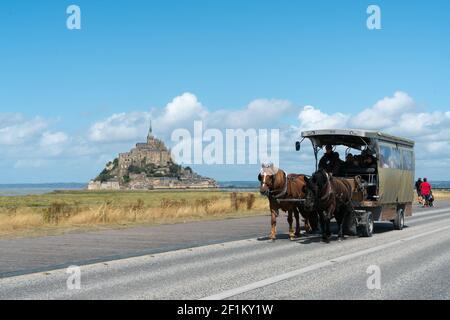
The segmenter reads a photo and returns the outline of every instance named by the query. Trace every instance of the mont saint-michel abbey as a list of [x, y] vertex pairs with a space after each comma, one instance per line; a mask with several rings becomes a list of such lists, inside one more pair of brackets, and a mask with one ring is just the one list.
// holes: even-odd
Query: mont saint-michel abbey
[[175, 163], [171, 156], [171, 151], [166, 146], [162, 140], [158, 139], [153, 135], [151, 121], [146, 143], [137, 143], [135, 147], [128, 152], [120, 153], [118, 157], [112, 161], [108, 162], [103, 170], [95, 179], [90, 181], [88, 188], [90, 190], [141, 190], [164, 189], [190, 189], [217, 188], [217, 183], [212, 179], [200, 176], [189, 167], [185, 168]]
[[150, 165], [152, 164], [159, 167], [164, 167], [168, 165], [172, 162], [171, 154], [170, 150], [168, 150], [163, 141], [157, 139], [153, 136], [152, 129], [152, 125], [150, 122], [150, 128], [148, 134], [146, 143], [137, 143], [135, 148], [132, 149], [128, 152], [119, 154], [118, 163], [121, 174], [125, 174], [130, 166], [134, 166], [138, 167]]

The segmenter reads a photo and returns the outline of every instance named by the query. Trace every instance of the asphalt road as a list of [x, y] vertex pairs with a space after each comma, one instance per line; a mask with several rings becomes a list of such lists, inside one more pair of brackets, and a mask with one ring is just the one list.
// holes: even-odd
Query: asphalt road
[[[423, 210], [416, 209], [414, 217], [406, 219], [407, 227], [402, 231], [393, 231], [390, 223], [376, 223], [375, 234], [372, 238], [348, 238], [340, 243], [335, 239], [329, 244], [322, 243], [317, 236], [304, 236], [293, 242], [287, 240], [285, 222], [280, 225], [281, 239], [273, 243], [265, 239], [268, 227], [256, 237], [212, 244], [85, 265], [80, 266], [81, 276], [80, 289], [68, 289], [67, 282], [70, 275], [65, 268], [43, 272], [0, 278], [0, 299], [258, 299], [450, 299], [450, 206], [447, 202], [438, 204], [439, 208]], [[367, 285], [368, 278], [374, 275], [366, 273], [371, 270], [380, 270], [380, 289], [369, 289]]]

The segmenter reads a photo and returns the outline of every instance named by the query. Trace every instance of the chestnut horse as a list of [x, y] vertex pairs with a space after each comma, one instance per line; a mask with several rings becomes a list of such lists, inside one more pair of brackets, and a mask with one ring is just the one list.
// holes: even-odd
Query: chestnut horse
[[[352, 179], [347, 179], [334, 177], [322, 169], [313, 174], [311, 179], [306, 178], [307, 185], [305, 207], [309, 210], [314, 210], [318, 212], [320, 220], [322, 232], [322, 239], [328, 243], [331, 235], [330, 228], [330, 220], [334, 217], [337, 221], [339, 230], [338, 235], [339, 240], [343, 240], [343, 227], [349, 220], [353, 216], [354, 212], [352, 201], [353, 192], [360, 191], [362, 187], [360, 177], [358, 176]], [[355, 221], [350, 221], [353, 225]]]
[[[304, 175], [296, 174], [291, 174], [287, 175], [283, 170], [277, 168], [273, 165], [267, 166], [263, 165], [258, 178], [260, 182], [260, 193], [268, 197], [271, 214], [271, 232], [269, 238], [274, 241], [276, 238], [276, 222], [280, 209], [288, 213], [289, 233], [290, 240], [293, 240], [300, 235], [300, 213], [305, 220], [305, 230], [310, 231], [317, 230], [318, 224], [317, 215], [312, 212], [307, 212], [302, 205], [297, 202], [281, 201], [292, 199], [292, 200], [305, 199], [306, 195], [306, 184]], [[295, 216], [296, 222], [295, 233], [293, 227], [293, 215]]]

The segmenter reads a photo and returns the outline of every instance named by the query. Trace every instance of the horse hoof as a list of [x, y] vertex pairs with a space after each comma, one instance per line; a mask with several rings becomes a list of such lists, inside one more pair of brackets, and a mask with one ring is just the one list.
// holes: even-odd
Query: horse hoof
[[330, 238], [326, 237], [322, 238], [323, 242], [328, 243], [326, 244], [330, 243]]

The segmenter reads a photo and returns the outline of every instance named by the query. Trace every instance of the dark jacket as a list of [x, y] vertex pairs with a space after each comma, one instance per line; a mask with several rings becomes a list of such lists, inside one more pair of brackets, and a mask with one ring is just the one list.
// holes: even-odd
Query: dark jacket
[[421, 180], [417, 180], [419, 181], [416, 181], [415, 185], [417, 192], [420, 192], [420, 187], [423, 181]]
[[331, 173], [336, 176], [339, 172], [341, 161], [337, 152], [333, 152], [329, 154], [325, 153], [321, 159], [320, 160], [319, 165], [319, 169], [324, 169], [326, 172]]

